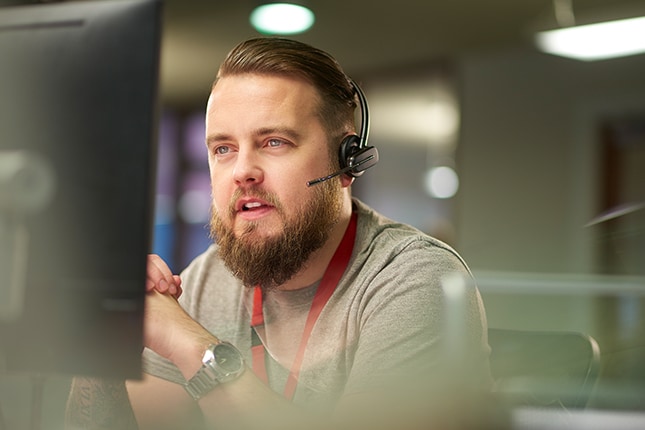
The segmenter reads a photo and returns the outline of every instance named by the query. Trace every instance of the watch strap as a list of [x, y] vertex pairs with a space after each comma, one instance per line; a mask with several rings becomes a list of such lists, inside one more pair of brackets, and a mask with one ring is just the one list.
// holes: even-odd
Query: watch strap
[[220, 383], [212, 366], [206, 363], [204, 363], [196, 373], [184, 386], [186, 390], [191, 396], [196, 401], [216, 387]]

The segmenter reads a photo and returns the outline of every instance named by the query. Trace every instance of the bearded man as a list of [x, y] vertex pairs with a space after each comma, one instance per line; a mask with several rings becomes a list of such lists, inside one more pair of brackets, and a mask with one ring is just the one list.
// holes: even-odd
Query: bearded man
[[[359, 424], [405, 424], [394, 411], [404, 411], [411, 424], [428, 417], [429, 393], [437, 394], [449, 367], [458, 362], [459, 380], [477, 389], [488, 386], [489, 376], [485, 313], [476, 287], [464, 288], [460, 303], [463, 314], [459, 356], [445, 357], [445, 329], [444, 280], [456, 274], [467, 280], [473, 279], [464, 261], [451, 247], [409, 226], [389, 220], [350, 195], [353, 180], [379, 159], [376, 149], [367, 145], [367, 104], [361, 91], [328, 53], [296, 41], [278, 38], [255, 38], [235, 46], [221, 66], [211, 92], [206, 111], [206, 141], [212, 188], [211, 232], [215, 243], [189, 265], [178, 280], [158, 256], [150, 256], [145, 334], [144, 377], [142, 381], [102, 381], [78, 378], [73, 385], [68, 405], [68, 423], [71, 428], [193, 428], [267, 428], [355, 427]], [[361, 130], [357, 135], [353, 113], [358, 103], [362, 111]]]

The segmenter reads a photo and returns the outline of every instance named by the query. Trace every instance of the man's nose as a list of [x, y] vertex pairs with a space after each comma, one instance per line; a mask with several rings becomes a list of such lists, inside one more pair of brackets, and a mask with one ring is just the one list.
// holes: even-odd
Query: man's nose
[[252, 185], [257, 184], [263, 181], [263, 171], [260, 164], [259, 154], [252, 150], [239, 150], [235, 164], [233, 174], [233, 179], [239, 186]]

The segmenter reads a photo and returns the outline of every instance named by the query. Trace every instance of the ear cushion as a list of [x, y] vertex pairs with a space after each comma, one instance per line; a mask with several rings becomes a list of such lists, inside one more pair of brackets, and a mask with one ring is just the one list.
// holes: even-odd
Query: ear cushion
[[[348, 167], [350, 158], [360, 149], [360, 137], [356, 135], [350, 135], [345, 137], [341, 143], [339, 149], [339, 158], [340, 170]], [[353, 173], [351, 171], [347, 173], [350, 175]]]

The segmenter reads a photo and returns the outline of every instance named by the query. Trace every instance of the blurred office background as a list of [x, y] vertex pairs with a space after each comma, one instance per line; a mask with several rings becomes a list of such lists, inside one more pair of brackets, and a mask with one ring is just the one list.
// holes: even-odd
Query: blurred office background
[[[539, 52], [532, 38], [537, 31], [568, 25], [645, 15], [645, 2], [632, 0], [505, 0], [397, 1], [328, 0], [308, 2], [317, 18], [311, 30], [293, 37], [329, 51], [362, 86], [371, 105], [371, 143], [380, 149], [381, 162], [354, 183], [354, 195], [389, 216], [409, 223], [452, 244], [469, 263], [479, 282], [491, 327], [583, 331], [596, 337], [603, 353], [604, 375], [595, 403], [602, 408], [645, 409], [645, 208], [645, 54], [595, 61], [581, 61]], [[250, 26], [248, 16], [256, 1], [166, 0], [161, 76], [160, 144], [154, 248], [177, 272], [209, 244], [207, 226], [210, 192], [203, 136], [205, 103], [219, 62], [236, 42], [259, 34]], [[574, 21], [563, 22], [562, 10], [573, 12]]]
[[[340, 0], [308, 3], [317, 18], [311, 30], [293, 37], [330, 51], [367, 92], [371, 115], [371, 143], [380, 149], [381, 162], [354, 183], [354, 194], [388, 216], [409, 223], [454, 245], [472, 266], [482, 291], [490, 326], [529, 329], [576, 330], [594, 335], [603, 351], [608, 395], [597, 398], [603, 407], [645, 408], [645, 310], [643, 303], [645, 264], [645, 54], [588, 62], [539, 52], [534, 41], [535, 32], [566, 26], [645, 15], [645, 1], [574, 0], [374, 2]], [[163, 114], [161, 127], [156, 249], [178, 270], [209, 244], [206, 226], [210, 191], [203, 139], [204, 106], [217, 65], [234, 43], [257, 34], [248, 23], [248, 14], [255, 2], [211, 2], [185, 0], [168, 2], [162, 73]], [[613, 384], [628, 382], [629, 391], [613, 390]]]

